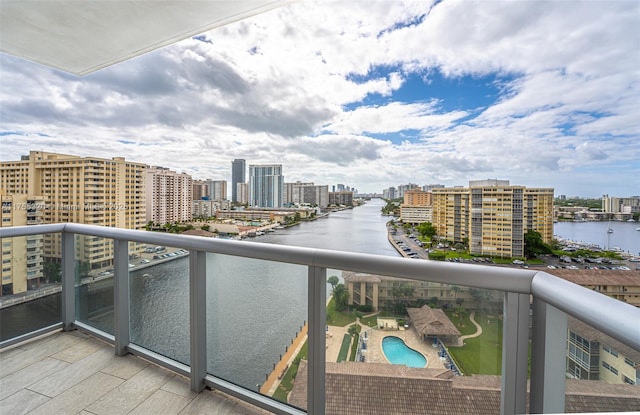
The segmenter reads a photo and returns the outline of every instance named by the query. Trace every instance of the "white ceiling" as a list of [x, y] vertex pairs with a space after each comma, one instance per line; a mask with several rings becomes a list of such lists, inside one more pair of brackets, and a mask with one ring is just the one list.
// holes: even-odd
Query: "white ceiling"
[[22, 58], [78, 75], [84, 75], [206, 31], [274, 8], [291, 2], [291, 0], [184, 0], [180, 1], [148, 0], [123, 1], [119, 0], [0, 0], [0, 51]]

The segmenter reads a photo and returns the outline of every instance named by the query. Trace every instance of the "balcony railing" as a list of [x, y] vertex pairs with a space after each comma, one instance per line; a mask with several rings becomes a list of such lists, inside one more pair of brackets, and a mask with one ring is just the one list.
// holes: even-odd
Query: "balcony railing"
[[[526, 413], [528, 396], [530, 413], [565, 412], [565, 372], [567, 315], [571, 315], [635, 350], [640, 350], [640, 309], [540, 271], [432, 261], [423, 261], [375, 255], [168, 234], [68, 223], [0, 228], [0, 238], [52, 233], [62, 233], [62, 317], [59, 323], [0, 343], [0, 347], [5, 347], [62, 327], [66, 330], [77, 328], [90, 332], [114, 344], [117, 355], [136, 354], [190, 378], [192, 391], [198, 392], [208, 386], [275, 413], [296, 414], [302, 411], [251, 390], [239, 386], [207, 372], [206, 252], [307, 266], [308, 314], [307, 412], [322, 415], [325, 411], [326, 278], [327, 268], [501, 291], [504, 295], [503, 322], [501, 414]], [[130, 324], [129, 241], [189, 250], [189, 330], [190, 360], [189, 365], [170, 359], [132, 342]], [[80, 321], [76, 314], [75, 235], [87, 235], [114, 240], [114, 327], [112, 335], [96, 329]], [[531, 342], [531, 374], [528, 383], [528, 359]], [[530, 342], [530, 315], [531, 303], [533, 310]]]

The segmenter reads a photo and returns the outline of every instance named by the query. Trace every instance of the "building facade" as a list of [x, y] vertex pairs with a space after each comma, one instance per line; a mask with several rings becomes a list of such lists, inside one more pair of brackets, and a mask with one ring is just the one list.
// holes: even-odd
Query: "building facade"
[[246, 161], [243, 159], [236, 159], [232, 161], [232, 180], [231, 184], [232, 194], [232, 202], [237, 202], [242, 203], [238, 197], [238, 184], [242, 183], [246, 183]]
[[236, 202], [240, 204], [247, 205], [249, 201], [249, 187], [248, 183], [238, 183], [237, 186], [237, 198]]
[[[145, 186], [145, 164], [130, 162], [121, 157], [109, 159], [86, 157], [36, 151], [31, 151], [28, 156], [23, 156], [20, 161], [12, 161], [0, 162], [0, 187], [8, 195], [25, 195], [30, 199], [40, 195], [46, 199], [46, 207], [42, 215], [42, 223], [58, 223], [71, 222], [129, 229], [143, 229], [146, 223]], [[83, 270], [111, 265], [113, 256], [113, 243], [105, 244], [101, 238], [79, 236], [76, 246], [76, 256]], [[43, 256], [45, 260], [59, 260], [61, 256], [61, 236], [58, 234], [44, 235], [43, 248]], [[132, 243], [128, 249], [133, 253], [142, 251], [138, 244]]]
[[433, 221], [433, 208], [430, 206], [420, 206], [400, 205], [400, 219], [405, 223], [415, 224], [419, 224]]
[[333, 205], [338, 206], [340, 205], [345, 206], [353, 206], [353, 192], [349, 191], [339, 191], [335, 192], [329, 192], [328, 197], [329, 195], [329, 206]]
[[221, 181], [211, 180], [207, 180], [208, 189], [209, 193], [208, 193], [210, 200], [217, 200], [219, 201], [227, 199], [227, 182], [223, 180]]
[[192, 196], [193, 200], [202, 200], [202, 199], [207, 197], [209, 193], [207, 182], [204, 180], [193, 180], [192, 191]]
[[162, 167], [154, 167], [147, 170], [145, 174], [147, 199], [146, 200], [146, 218], [147, 222], [153, 222], [162, 225], [177, 222], [182, 223], [192, 220], [193, 182], [191, 176], [185, 173], [178, 173]]
[[523, 186], [511, 186], [507, 180], [481, 180], [469, 182], [468, 188], [449, 188], [433, 189], [433, 224], [436, 228], [438, 236], [451, 242], [468, 244], [469, 250], [471, 254], [499, 257], [524, 257], [524, 235], [529, 229], [539, 232], [544, 243], [551, 243], [553, 235], [553, 188], [527, 188]]
[[432, 206], [432, 193], [418, 189], [413, 189], [405, 192], [404, 195], [404, 204], [411, 206]]
[[316, 185], [313, 183], [303, 183], [298, 181], [294, 183], [285, 183], [284, 190], [284, 206], [305, 204], [322, 208], [326, 208], [329, 203], [329, 196], [328, 185]]
[[[2, 261], [1, 276], [1, 285], [0, 296], [21, 293], [31, 289], [38, 288], [45, 279], [43, 271], [43, 235], [31, 235], [27, 236], [2, 239], [1, 256]], [[1, 222], [2, 227], [35, 225], [43, 223], [43, 213], [46, 207], [45, 201], [42, 196], [12, 195], [6, 195], [0, 188], [0, 203], [2, 207]]]
[[267, 208], [280, 207], [283, 205], [284, 187], [284, 177], [282, 174], [282, 165], [278, 164], [272, 164], [270, 165], [249, 165], [249, 205], [255, 207], [269, 207]]

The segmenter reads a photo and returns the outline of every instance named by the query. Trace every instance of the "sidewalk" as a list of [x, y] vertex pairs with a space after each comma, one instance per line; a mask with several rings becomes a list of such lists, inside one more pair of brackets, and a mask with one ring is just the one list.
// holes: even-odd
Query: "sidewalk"
[[305, 324], [300, 332], [291, 345], [288, 347], [287, 352], [283, 355], [281, 360], [277, 363], [274, 369], [260, 388], [260, 393], [271, 397], [274, 394], [282, 379], [291, 365], [293, 361], [300, 351], [307, 338], [307, 334], [308, 326]]

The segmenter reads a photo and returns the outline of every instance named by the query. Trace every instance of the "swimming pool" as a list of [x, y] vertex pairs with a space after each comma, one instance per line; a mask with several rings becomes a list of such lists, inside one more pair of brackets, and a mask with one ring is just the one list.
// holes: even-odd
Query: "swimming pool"
[[383, 338], [382, 345], [383, 352], [388, 361], [393, 364], [405, 365], [409, 367], [423, 368], [426, 366], [427, 362], [426, 358], [420, 353], [406, 345], [402, 339], [394, 336], [388, 336]]

